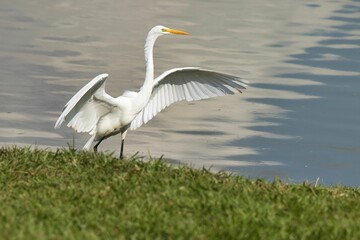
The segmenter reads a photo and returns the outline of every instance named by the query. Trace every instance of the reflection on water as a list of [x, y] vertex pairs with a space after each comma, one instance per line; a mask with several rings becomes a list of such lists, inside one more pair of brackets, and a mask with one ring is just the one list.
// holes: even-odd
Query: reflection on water
[[[265, 103], [277, 106], [288, 111], [285, 118], [267, 118], [262, 120], [277, 123], [275, 126], [255, 127], [256, 130], [291, 135], [294, 139], [273, 139], [269, 140], [262, 137], [244, 139], [240, 139], [233, 142], [233, 146], [252, 146], [256, 144], [265, 146], [260, 155], [267, 156], [268, 160], [280, 160], [285, 163], [283, 170], [289, 178], [298, 179], [305, 175], [312, 179], [318, 176], [325, 182], [342, 182], [351, 183], [355, 185], [359, 185], [359, 177], [357, 169], [360, 165], [360, 135], [358, 123], [360, 119], [359, 102], [360, 76], [359, 72], [360, 62], [360, 46], [358, 38], [360, 31], [360, 18], [331, 16], [326, 19], [334, 20], [341, 23], [333, 23], [326, 29], [314, 29], [306, 35], [322, 38], [310, 46], [303, 49], [302, 53], [290, 54], [285, 62], [306, 67], [290, 73], [275, 74], [274, 77], [286, 80], [309, 80], [321, 84], [315, 85], [292, 86], [263, 83], [256, 84], [259, 88], [282, 90], [307, 94], [319, 97], [314, 99], [306, 99], [293, 101], [288, 99], [253, 99], [249, 101]], [[268, 171], [268, 167], [247, 169], [242, 167], [237, 170], [244, 172], [253, 172], [257, 175], [262, 171]], [[342, 9], [356, 9], [355, 5], [345, 4]], [[339, 10], [332, 13], [354, 13], [351, 11]], [[256, 161], [260, 158], [251, 155], [246, 158]]]
[[[359, 186], [360, 176], [356, 170], [360, 168], [360, 113], [359, 109], [360, 87], [360, 20], [358, 16], [360, 9], [360, 1], [290, 1], [284, 0], [274, 3], [267, 1], [249, 1], [245, 3], [237, 1], [205, 2], [189, 0], [177, 4], [164, 1], [95, 1], [91, 2], [66, 0], [60, 3], [19, 1], [2, 4], [0, 28], [0, 66], [1, 82], [0, 141], [4, 144], [33, 144], [56, 147], [64, 146], [74, 138], [73, 132], [65, 128], [55, 131], [53, 125], [65, 102], [82, 86], [95, 75], [106, 71], [111, 75], [106, 87], [111, 95], [119, 95], [125, 90], [140, 87], [143, 80], [143, 46], [146, 33], [153, 25], [162, 24], [191, 32], [191, 37], [163, 37], [158, 41], [155, 51], [156, 74], [170, 68], [184, 66], [201, 66], [239, 75], [251, 81], [251, 86], [244, 94], [193, 103], [178, 103], [162, 112], [152, 121], [137, 131], [128, 133], [125, 151], [129, 155], [138, 152], [159, 156], [163, 154], [172, 161], [190, 163], [196, 166], [211, 166], [216, 170], [225, 169], [253, 177], [263, 177], [271, 179], [275, 176], [292, 181], [315, 180], [318, 176], [323, 184], [343, 184]], [[119, 151], [120, 139], [115, 137], [103, 143], [102, 150]], [[76, 145], [81, 147], [87, 139], [87, 135], [75, 135]]]

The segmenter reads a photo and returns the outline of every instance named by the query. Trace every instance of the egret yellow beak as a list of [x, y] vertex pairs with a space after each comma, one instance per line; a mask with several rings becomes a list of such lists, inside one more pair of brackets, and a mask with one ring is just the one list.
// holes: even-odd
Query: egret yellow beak
[[163, 28], [162, 30], [163, 32], [167, 32], [171, 34], [182, 35], [189, 35], [189, 33], [179, 30], [172, 29], [168, 28]]

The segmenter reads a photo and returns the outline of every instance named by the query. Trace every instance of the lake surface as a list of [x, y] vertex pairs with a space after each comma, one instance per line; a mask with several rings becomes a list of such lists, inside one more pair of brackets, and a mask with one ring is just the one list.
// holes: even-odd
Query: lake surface
[[[178, 2], [156, 1], [65, 0], [58, 3], [43, 0], [33, 1], [4, 1], [0, 5], [1, 20], [0, 25], [0, 144], [7, 145], [11, 144], [62, 147], [75, 141], [75, 146], [81, 148], [88, 138], [86, 134], [80, 135], [65, 127], [54, 131], [53, 126], [64, 105], [74, 93], [96, 75], [105, 72], [110, 74], [107, 84], [107, 91], [114, 96], [120, 95], [124, 90], [140, 88], [144, 77], [143, 43], [149, 29], [158, 24], [187, 31], [191, 36], [166, 36], [159, 39], [155, 51], [156, 75], [172, 67], [191, 66], [200, 66], [241, 76], [251, 82], [251, 86], [243, 94], [190, 103], [182, 102], [167, 108], [150, 122], [136, 131], [129, 131], [125, 144], [125, 155], [131, 155], [138, 151], [143, 155], [164, 156], [172, 161], [210, 167], [214, 170], [226, 170], [252, 177], [261, 177], [271, 180], [276, 176], [289, 182], [315, 181], [318, 177], [323, 185], [342, 184], [352, 186], [360, 186], [360, 1], [299, 1], [293, 0], [265, 1], [198, 1], [190, 0]], [[119, 152], [120, 140], [118, 136], [103, 142], [99, 149]]]

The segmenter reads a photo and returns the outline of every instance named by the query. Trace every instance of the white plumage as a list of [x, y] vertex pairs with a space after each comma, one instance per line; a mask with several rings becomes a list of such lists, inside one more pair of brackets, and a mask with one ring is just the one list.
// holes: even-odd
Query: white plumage
[[205, 99], [218, 96], [232, 95], [237, 91], [241, 92], [247, 86], [244, 80], [238, 77], [229, 75], [200, 68], [190, 67], [186, 67], [182, 68], [179, 68], [168, 70], [155, 79], [154, 82], [153, 91], [147, 104], [135, 118], [131, 123], [130, 130], [133, 130], [148, 122], [157, 114], [166, 107], [175, 102], [184, 100], [189, 101]]
[[188, 101], [199, 100], [219, 96], [231, 95], [246, 88], [247, 81], [235, 76], [195, 67], [189, 67], [177, 68], [169, 70], [154, 79], [153, 48], [155, 41], [159, 36], [167, 34], [177, 34], [186, 35], [187, 33], [182, 31], [170, 29], [163, 26], [157, 26], [151, 29], [146, 40], [145, 47], [146, 74], [144, 83], [139, 92], [127, 91], [121, 96], [114, 98], [109, 95], [105, 92], [105, 82], [108, 77], [108, 73], [101, 74], [94, 78], [74, 95], [65, 106], [62, 113], [56, 123], [54, 128], [58, 128], [64, 121], [68, 122], [67, 126], [72, 128], [78, 132], [87, 132], [92, 135], [88, 142], [85, 144], [84, 149], [89, 150], [94, 140], [98, 142], [94, 147], [95, 153], [100, 142], [109, 137], [121, 133], [122, 139], [120, 156], [122, 159], [124, 140], [128, 129], [134, 130], [150, 120], [166, 107], [175, 102], [184, 100]]

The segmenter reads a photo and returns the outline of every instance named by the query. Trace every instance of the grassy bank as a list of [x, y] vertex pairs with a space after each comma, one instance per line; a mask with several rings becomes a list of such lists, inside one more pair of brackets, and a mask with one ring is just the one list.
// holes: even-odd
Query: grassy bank
[[360, 239], [360, 190], [342, 187], [324, 188], [305, 184], [295, 185], [286, 185], [277, 181], [270, 183], [260, 180], [252, 181], [244, 178], [223, 173], [213, 174], [206, 170], [198, 170], [183, 166], [174, 168], [159, 160], [153, 160], [147, 163], [137, 159], [118, 160], [108, 155], [95, 155], [88, 153], [77, 153], [71, 150], [60, 150], [56, 152], [18, 148], [0, 148], [0, 239], [144, 239], [168, 238], [174, 239]]

